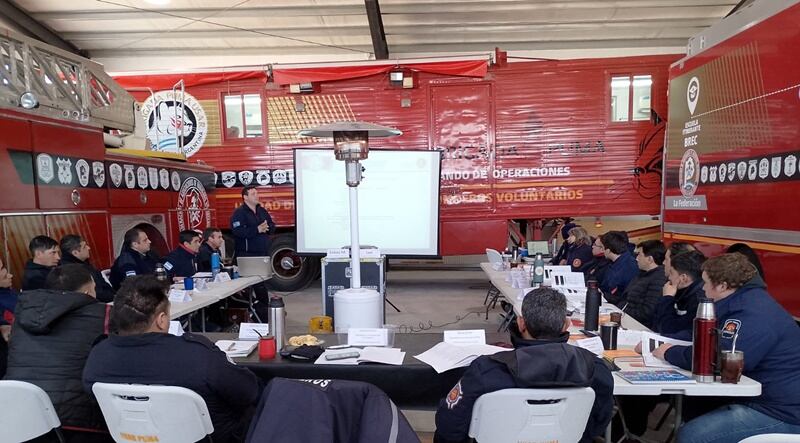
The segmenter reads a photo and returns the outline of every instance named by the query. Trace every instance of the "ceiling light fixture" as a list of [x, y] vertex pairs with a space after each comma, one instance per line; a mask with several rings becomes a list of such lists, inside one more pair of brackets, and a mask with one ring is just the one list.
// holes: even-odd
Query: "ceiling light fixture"
[[161, 6], [167, 5], [172, 2], [170, 1], [172, 0], [145, 0], [146, 3], [154, 5]]

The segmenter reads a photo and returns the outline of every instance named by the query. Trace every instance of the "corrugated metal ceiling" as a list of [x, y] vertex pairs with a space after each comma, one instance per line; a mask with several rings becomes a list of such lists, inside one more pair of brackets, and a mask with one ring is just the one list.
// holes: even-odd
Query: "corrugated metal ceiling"
[[[366, 60], [375, 57], [364, 0], [174, 0], [160, 6], [141, 0], [16, 0], [18, 6], [114, 72], [149, 70], [181, 70], [222, 66], [321, 61]], [[619, 0], [615, 1], [473, 0], [379, 0], [390, 58], [490, 52], [497, 46], [515, 56], [563, 58], [684, 52], [687, 39], [727, 15], [739, 0]]]

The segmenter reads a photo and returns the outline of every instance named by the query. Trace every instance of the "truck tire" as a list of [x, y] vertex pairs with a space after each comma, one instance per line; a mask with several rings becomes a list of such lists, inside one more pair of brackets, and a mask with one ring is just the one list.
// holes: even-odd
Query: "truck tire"
[[320, 260], [315, 257], [300, 257], [295, 250], [295, 233], [276, 235], [272, 240], [270, 255], [273, 272], [273, 277], [266, 282], [270, 288], [277, 291], [297, 291], [306, 288], [320, 273]]

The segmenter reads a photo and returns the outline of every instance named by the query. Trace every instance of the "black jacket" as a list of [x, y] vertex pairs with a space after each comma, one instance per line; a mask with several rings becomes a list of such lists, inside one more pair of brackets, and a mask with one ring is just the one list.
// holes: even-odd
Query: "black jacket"
[[169, 279], [176, 277], [189, 277], [194, 275], [197, 271], [196, 254], [192, 253], [181, 246], [179, 246], [163, 258], [163, 265]]
[[105, 429], [105, 424], [98, 406], [83, 390], [82, 375], [84, 364], [93, 344], [104, 332], [107, 306], [86, 294], [50, 290], [24, 291], [19, 297], [9, 348], [8, 368], [5, 379], [31, 382], [47, 392], [63, 425], [91, 429]]
[[434, 443], [469, 442], [468, 432], [474, 404], [481, 395], [503, 389], [516, 388], [591, 387], [595, 393], [595, 400], [581, 442], [591, 442], [594, 437], [603, 435], [613, 413], [613, 378], [605, 364], [590, 351], [566, 344], [570, 334], [565, 333], [556, 340], [530, 340], [516, 339], [512, 334], [515, 350], [480, 357], [473, 362], [446, 398], [441, 401], [436, 414], [436, 432], [434, 438]]
[[645, 326], [652, 329], [654, 313], [657, 306], [663, 296], [663, 287], [666, 281], [663, 265], [649, 271], [640, 271], [638, 276], [633, 279], [627, 287], [623, 295], [622, 301], [616, 303], [624, 312], [632, 316], [638, 321]]
[[[273, 443], [316, 442], [341, 443], [368, 443], [379, 442], [418, 443], [419, 439], [403, 415], [382, 390], [368, 383], [343, 380], [296, 380], [274, 377], [265, 390], [249, 430], [246, 441], [254, 443], [268, 442]], [[391, 440], [392, 431], [396, 432], [396, 440]]]
[[213, 249], [207, 242], [203, 242], [199, 250], [196, 258], [197, 264], [197, 270], [200, 272], [211, 272], [211, 257], [213, 253], [219, 254], [221, 260], [221, 253], [219, 249]]
[[659, 301], [655, 309], [652, 327], [653, 331], [665, 335], [677, 338], [692, 340], [693, 321], [695, 317], [700, 298], [704, 297], [705, 293], [703, 287], [704, 282], [700, 278], [684, 289], [679, 289], [673, 297], [663, 296]]
[[118, 290], [125, 278], [129, 276], [151, 274], [155, 272], [157, 260], [151, 253], [143, 255], [127, 246], [125, 246], [115, 261], [111, 269], [110, 279], [113, 289]]
[[140, 335], [124, 336], [113, 335], [95, 346], [88, 358], [83, 375], [84, 388], [89, 394], [95, 382], [163, 385], [185, 387], [199, 394], [206, 402], [215, 431], [212, 435], [214, 442], [223, 443], [229, 441], [235, 436], [243, 437], [253, 408], [256, 404], [261, 390], [257, 377], [247, 369], [239, 367], [229, 362], [225, 354], [205, 337], [189, 333], [179, 337], [163, 333], [148, 333]]
[[46, 279], [49, 273], [54, 267], [48, 267], [35, 263], [31, 259], [26, 263], [25, 267], [22, 285], [22, 291], [41, 289], [44, 288]]
[[[236, 209], [231, 217], [231, 230], [235, 238], [235, 252], [237, 257], [242, 256], [268, 256], [270, 251], [271, 244], [270, 235], [274, 233], [276, 226], [268, 212], [260, 205], [256, 206], [255, 212], [250, 209], [246, 204], [242, 204]], [[269, 228], [268, 232], [259, 233], [257, 227], [265, 221], [267, 221]]]
[[95, 285], [97, 300], [104, 303], [108, 303], [113, 301], [115, 293], [114, 289], [106, 281], [99, 270], [98, 270], [88, 261], [82, 261], [71, 254], [64, 254], [61, 260], [61, 264], [82, 264], [91, 272]]

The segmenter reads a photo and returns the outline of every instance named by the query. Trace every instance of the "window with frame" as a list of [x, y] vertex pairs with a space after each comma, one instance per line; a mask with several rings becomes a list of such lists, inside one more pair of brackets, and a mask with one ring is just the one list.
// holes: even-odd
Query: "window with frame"
[[262, 100], [260, 94], [228, 94], [223, 96], [225, 130], [224, 132], [226, 140], [264, 137], [264, 128], [262, 116]]
[[652, 105], [651, 97], [652, 85], [652, 75], [616, 75], [611, 78], [611, 122], [646, 121], [650, 119], [650, 113]]

